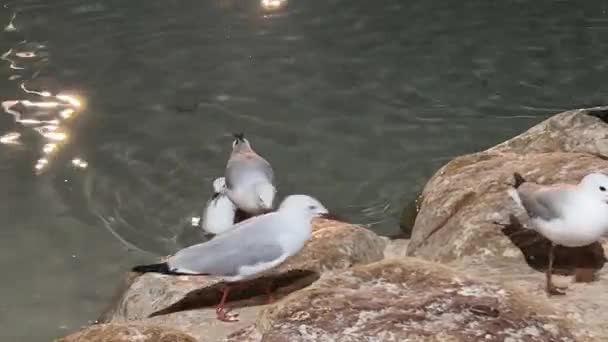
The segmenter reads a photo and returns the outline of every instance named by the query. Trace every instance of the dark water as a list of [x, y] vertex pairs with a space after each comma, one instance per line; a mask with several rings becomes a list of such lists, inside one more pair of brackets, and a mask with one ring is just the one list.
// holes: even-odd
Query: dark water
[[0, 214], [0, 266], [4, 272], [0, 287], [0, 341], [39, 341], [66, 334], [96, 317], [123, 273], [132, 264], [174, 251], [177, 247], [197, 241], [197, 231], [189, 225], [211, 192], [210, 180], [222, 174], [234, 131], [244, 131], [256, 149], [274, 165], [281, 193], [311, 193], [339, 213], [385, 234], [397, 232], [399, 211], [431, 174], [453, 156], [489, 147], [516, 134], [555, 112], [576, 107], [606, 104], [608, 62], [608, 1], [529, 1], [430, 1], [408, 2], [396, 0], [306, 1], [300, 0], [274, 1], [278, 8], [266, 10], [261, 0], [125, 0], [1, 1], [0, 19], [5, 31], [0, 32], [0, 94], [5, 110], [0, 116]]

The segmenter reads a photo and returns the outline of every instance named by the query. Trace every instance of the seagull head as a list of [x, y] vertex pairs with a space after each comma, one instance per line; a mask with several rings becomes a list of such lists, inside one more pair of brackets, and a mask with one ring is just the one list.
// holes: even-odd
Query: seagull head
[[301, 213], [305, 213], [307, 216], [314, 217], [323, 217], [329, 214], [328, 210], [321, 202], [314, 198], [310, 196], [306, 195], [290, 195], [284, 199], [279, 208], [280, 211], [296, 211]]
[[601, 173], [590, 173], [584, 177], [581, 181], [578, 186], [586, 195], [591, 196], [608, 204], [608, 175]]
[[233, 135], [234, 139], [232, 145], [233, 149], [233, 153], [246, 151], [251, 150], [251, 147], [249, 141], [245, 138], [243, 133], [234, 133]]

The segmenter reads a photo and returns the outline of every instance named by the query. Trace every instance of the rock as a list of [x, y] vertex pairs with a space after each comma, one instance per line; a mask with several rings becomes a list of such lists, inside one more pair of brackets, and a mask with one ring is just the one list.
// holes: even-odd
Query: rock
[[413, 258], [394, 259], [357, 267], [334, 274], [326, 274], [310, 287], [290, 295], [280, 302], [265, 309], [254, 326], [248, 327], [229, 336], [228, 341], [292, 342], [297, 341], [447, 341], [575, 341], [576, 337], [569, 328], [569, 322], [561, 319], [544, 301], [532, 298], [522, 292], [505, 288], [497, 284], [468, 277], [445, 266]]
[[172, 329], [154, 326], [149, 326], [137, 324], [101, 324], [91, 326], [65, 337], [56, 340], [56, 342], [197, 342], [194, 338], [184, 333]]
[[606, 134], [606, 130], [608, 122], [608, 106], [574, 110], [557, 114], [535, 126], [522, 134], [511, 139], [488, 150], [492, 153], [512, 153], [523, 154], [553, 152], [586, 153], [599, 156], [603, 158], [608, 158], [608, 140]]
[[[510, 258], [521, 261], [522, 257], [532, 266], [542, 271], [546, 265], [548, 241], [533, 231], [498, 225], [493, 222], [508, 223], [512, 213], [522, 225], [527, 225], [527, 214], [516, 205], [506, 192], [513, 180], [512, 175], [515, 170], [531, 181], [547, 184], [557, 182], [576, 183], [589, 172], [599, 170], [608, 170], [608, 126], [605, 121], [608, 107], [585, 110], [577, 110], [559, 114], [543, 122], [511, 140], [485, 151], [456, 158], [441, 168], [426, 185], [422, 194], [423, 201], [416, 220], [407, 254], [437, 261], [450, 262], [468, 256]], [[595, 244], [588, 247], [573, 249], [561, 247], [557, 249], [555, 267], [562, 273], [573, 273], [575, 268], [596, 269], [603, 267], [605, 259], [601, 246]]]
[[388, 242], [384, 251], [384, 259], [395, 258], [401, 258], [407, 256], [407, 248], [409, 244], [410, 240], [408, 239], [393, 239]]
[[309, 285], [319, 278], [319, 273], [374, 262], [382, 259], [386, 241], [367, 229], [346, 223], [318, 218], [313, 224], [313, 236], [302, 251], [276, 270], [263, 277], [248, 282], [246, 288], [233, 289], [230, 293], [228, 307], [238, 312], [240, 321], [236, 323], [224, 323], [216, 320], [215, 307], [219, 301], [219, 289], [222, 284], [220, 279], [212, 277], [194, 276], [169, 276], [153, 273], [138, 275], [131, 274], [120, 289], [113, 303], [99, 318], [100, 322], [116, 322], [120, 323], [136, 321], [167, 327], [176, 328], [204, 341], [219, 341], [230, 333], [252, 324], [256, 319], [257, 313], [266, 300], [266, 288], [270, 283], [275, 290], [274, 297], [278, 299], [294, 291]]
[[[604, 268], [598, 272], [600, 281], [592, 283], [576, 283], [572, 277], [558, 276], [553, 277], [554, 282], [558, 285], [567, 287], [565, 296], [554, 296], [550, 298], [550, 303], [560, 317], [564, 317], [572, 321], [582, 337], [586, 337], [591, 341], [608, 341], [608, 326], [605, 313], [608, 312], [608, 302], [601, 300], [608, 291], [608, 268]], [[468, 275], [482, 277], [524, 292], [531, 296], [539, 298], [547, 298], [544, 289], [544, 275], [511, 260], [497, 257], [482, 260], [472, 257], [467, 257], [451, 264], [455, 270], [466, 272]]]
[[312, 238], [301, 252], [289, 260], [279, 268], [279, 272], [290, 270], [307, 270], [321, 272], [344, 269], [355, 265], [371, 263], [383, 259], [383, 252], [387, 243], [384, 239], [371, 231], [362, 227], [338, 221], [323, 219], [314, 219]]

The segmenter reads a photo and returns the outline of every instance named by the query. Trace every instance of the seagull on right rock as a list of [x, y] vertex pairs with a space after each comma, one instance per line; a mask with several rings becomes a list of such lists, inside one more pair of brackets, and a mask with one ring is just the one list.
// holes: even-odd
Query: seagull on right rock
[[513, 200], [526, 211], [535, 230], [551, 242], [548, 255], [549, 259], [546, 274], [546, 291], [548, 295], [564, 295], [563, 289], [554, 285], [551, 280], [554, 257], [553, 251], [556, 244], [567, 247], [579, 247], [589, 245], [597, 241], [608, 232], [608, 175], [601, 173], [591, 173], [587, 175], [576, 185], [564, 184], [542, 185], [528, 181], [520, 173], [514, 173], [515, 182], [508, 191]]

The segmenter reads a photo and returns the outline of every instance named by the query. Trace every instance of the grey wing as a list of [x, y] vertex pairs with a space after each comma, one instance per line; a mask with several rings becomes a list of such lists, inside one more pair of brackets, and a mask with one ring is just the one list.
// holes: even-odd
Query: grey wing
[[246, 185], [261, 181], [267, 181], [273, 184], [274, 178], [274, 174], [271, 165], [263, 158], [258, 156], [256, 157], [249, 157], [235, 156], [228, 161], [225, 174], [225, 178], [227, 187], [233, 189], [235, 185]]
[[255, 226], [250, 227], [242, 226], [204, 243], [188, 247], [179, 251], [169, 261], [170, 270], [186, 273], [197, 273], [213, 275], [230, 276], [237, 275], [240, 267], [276, 260], [284, 254], [284, 250], [274, 236], [271, 227]]
[[546, 220], [551, 220], [559, 218], [561, 215], [561, 203], [567, 195], [566, 191], [557, 189], [525, 188], [523, 186], [518, 191], [522, 204], [530, 217], [533, 218], [540, 218]]

